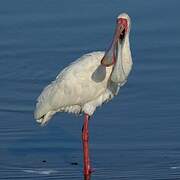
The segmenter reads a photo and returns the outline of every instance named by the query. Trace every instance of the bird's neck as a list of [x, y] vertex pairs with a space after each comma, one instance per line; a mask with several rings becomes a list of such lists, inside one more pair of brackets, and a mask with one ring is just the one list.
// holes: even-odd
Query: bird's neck
[[128, 76], [131, 70], [132, 66], [132, 60], [130, 47], [129, 38], [129, 34], [126, 35], [128, 36], [126, 36], [124, 41], [125, 41], [123, 46], [122, 53], [122, 63], [126, 78]]
[[124, 84], [126, 81], [130, 71], [131, 70], [132, 62], [131, 56], [130, 47], [129, 41], [128, 34], [127, 34], [123, 42], [120, 43], [119, 41], [117, 44], [117, 52], [116, 61], [113, 68], [111, 75], [111, 81], [118, 84]]

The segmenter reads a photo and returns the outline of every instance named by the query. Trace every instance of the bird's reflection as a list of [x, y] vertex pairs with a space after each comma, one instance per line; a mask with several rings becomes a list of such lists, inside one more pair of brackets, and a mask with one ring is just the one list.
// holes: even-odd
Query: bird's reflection
[[84, 175], [84, 180], [90, 180], [91, 179], [91, 175]]

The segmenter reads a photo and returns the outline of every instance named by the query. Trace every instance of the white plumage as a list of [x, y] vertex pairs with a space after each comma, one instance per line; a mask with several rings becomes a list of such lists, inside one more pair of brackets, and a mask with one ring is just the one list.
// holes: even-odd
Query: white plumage
[[117, 18], [126, 18], [128, 23], [128, 30], [125, 34], [123, 38], [119, 35], [117, 41], [113, 44], [112, 42], [113, 50], [116, 54], [116, 60], [115, 64], [106, 66], [102, 64], [102, 59], [106, 56], [106, 52], [94, 52], [84, 55], [80, 58], [61, 71], [55, 80], [43, 90], [37, 101], [36, 108], [34, 115], [36, 120], [42, 125], [46, 124], [51, 117], [57, 112], [79, 113], [83, 112], [89, 115], [92, 115], [97, 107], [101, 105], [105, 102], [111, 100], [118, 93], [119, 89], [127, 80], [128, 75], [131, 70], [132, 64], [131, 53], [129, 43], [130, 19], [127, 14], [122, 14]]

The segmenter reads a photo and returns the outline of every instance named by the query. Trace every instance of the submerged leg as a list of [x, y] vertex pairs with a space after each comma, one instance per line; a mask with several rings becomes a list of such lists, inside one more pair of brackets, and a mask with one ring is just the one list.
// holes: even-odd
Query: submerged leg
[[88, 127], [89, 115], [87, 114], [85, 114], [84, 120], [84, 124], [82, 130], [82, 138], [83, 148], [84, 164], [84, 174], [85, 176], [90, 175], [92, 171], [91, 168], [90, 164], [89, 151], [89, 143], [88, 145], [89, 138]]

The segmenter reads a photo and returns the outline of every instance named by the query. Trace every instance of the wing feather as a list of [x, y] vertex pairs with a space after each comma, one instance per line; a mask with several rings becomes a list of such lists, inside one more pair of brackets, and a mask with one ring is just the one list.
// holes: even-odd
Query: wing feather
[[45, 87], [40, 95], [37, 100], [36, 108], [34, 113], [35, 119], [39, 119], [50, 111], [55, 112], [59, 111], [59, 109], [75, 105], [80, 105], [80, 106], [92, 99], [97, 97], [98, 95], [102, 90], [100, 87], [97, 92], [97, 85], [96, 87], [97, 82], [92, 82], [92, 74], [100, 64], [101, 57], [105, 54], [102, 52], [93, 52], [95, 53], [91, 53], [84, 55], [80, 58], [61, 71], [54, 81], [53, 81], [46, 87]]

